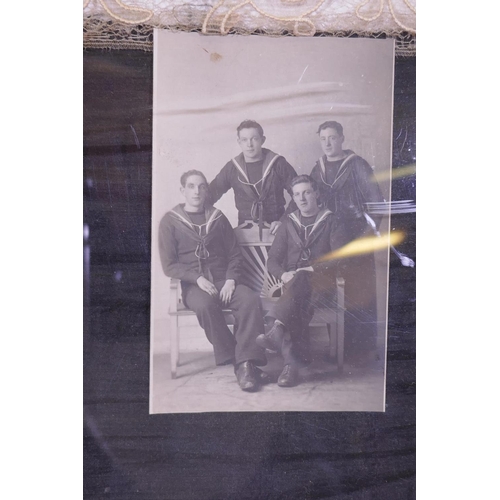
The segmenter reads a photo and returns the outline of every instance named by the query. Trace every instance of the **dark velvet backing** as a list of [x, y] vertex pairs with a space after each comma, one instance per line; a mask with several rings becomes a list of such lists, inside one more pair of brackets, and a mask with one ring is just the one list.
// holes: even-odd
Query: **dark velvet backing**
[[[84, 52], [84, 222], [90, 228], [84, 254], [91, 257], [84, 265], [84, 499], [286, 499], [415, 499], [415, 269], [402, 267], [398, 259], [391, 255], [386, 413], [257, 413], [148, 415], [149, 370], [151, 203], [151, 163], [153, 54], [139, 51], [89, 51]], [[395, 60], [395, 83], [393, 169], [415, 162], [415, 58]], [[415, 213], [395, 216], [391, 227], [407, 232], [407, 239], [397, 248], [415, 258]], [[393, 180], [393, 200], [415, 199], [415, 175]]]

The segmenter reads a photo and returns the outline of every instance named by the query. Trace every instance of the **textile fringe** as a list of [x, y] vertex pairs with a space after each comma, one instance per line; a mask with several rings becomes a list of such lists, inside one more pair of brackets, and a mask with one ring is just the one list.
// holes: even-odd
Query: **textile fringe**
[[[198, 19], [181, 17], [176, 19], [173, 25], [143, 23], [136, 25], [126, 24], [122, 22], [108, 19], [104, 19], [98, 16], [86, 16], [83, 22], [83, 49], [141, 50], [146, 51], [153, 51], [153, 28], [165, 29], [171, 31], [194, 32], [202, 33], [202, 27]], [[395, 38], [395, 57], [416, 57], [416, 35], [410, 32], [394, 30], [383, 30], [375, 32], [364, 30], [341, 30], [315, 31], [309, 35], [297, 34], [296, 25], [292, 23], [282, 23], [278, 26], [267, 26], [263, 29], [250, 30], [244, 27], [236, 25], [227, 30], [227, 34], [256, 35], [262, 35], [274, 37], [289, 36], [330, 36], [346, 38], [362, 37], [367, 38]], [[221, 36], [219, 25], [215, 26], [207, 25], [205, 31], [206, 36], [217, 35]]]

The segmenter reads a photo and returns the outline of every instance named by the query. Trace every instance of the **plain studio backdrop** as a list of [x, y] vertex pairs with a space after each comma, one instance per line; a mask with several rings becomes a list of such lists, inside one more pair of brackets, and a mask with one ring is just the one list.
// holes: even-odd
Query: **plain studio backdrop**
[[[394, 52], [392, 40], [281, 37], [205, 36], [195, 33], [173, 33], [156, 30], [154, 48], [153, 150], [152, 235], [152, 292], [151, 303], [152, 351], [168, 350], [168, 315], [169, 279], [163, 274], [158, 251], [158, 226], [163, 214], [184, 200], [179, 191], [181, 173], [191, 169], [202, 170], [210, 182], [227, 162], [241, 152], [237, 142], [236, 128], [245, 119], [255, 120], [262, 125], [266, 139], [264, 146], [285, 157], [299, 174], [309, 174], [322, 152], [317, 133], [318, 126], [324, 121], [335, 120], [344, 125], [344, 149], [350, 149], [365, 158], [375, 171], [385, 198], [390, 200], [390, 189]], [[386, 312], [386, 299], [388, 254], [378, 251], [381, 273], [379, 310]], [[226, 215], [234, 227], [238, 224], [232, 189], [216, 204]], [[382, 231], [388, 231], [386, 220]]]

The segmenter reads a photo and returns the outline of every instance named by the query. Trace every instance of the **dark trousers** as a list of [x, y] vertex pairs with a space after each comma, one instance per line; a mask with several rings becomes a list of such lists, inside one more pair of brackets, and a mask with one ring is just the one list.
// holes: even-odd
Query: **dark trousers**
[[377, 331], [377, 297], [376, 280], [375, 259], [373, 254], [367, 254], [346, 259], [341, 263], [339, 273], [345, 280], [345, 303], [346, 311], [345, 315], [346, 349], [347, 353], [361, 350], [372, 349], [376, 347]]
[[[264, 331], [263, 313], [259, 295], [244, 285], [237, 285], [228, 307], [232, 312], [235, 318], [234, 337], [228, 327], [222, 311], [223, 305], [219, 298], [214, 298], [202, 290], [195, 284], [183, 284], [183, 297], [185, 305], [196, 313], [200, 325], [204, 330], [207, 338], [214, 347], [215, 361], [217, 365], [224, 364], [232, 360], [237, 364], [247, 361], [252, 361], [259, 365], [266, 364], [265, 351], [255, 343], [256, 337]], [[224, 285], [225, 281], [219, 281], [214, 284], [219, 291]]]
[[300, 362], [306, 362], [310, 361], [310, 347], [309, 330], [308, 326], [312, 318], [314, 311], [313, 300], [313, 291], [316, 287], [317, 276], [313, 273], [306, 271], [300, 271], [287, 283], [283, 287], [283, 292], [280, 298], [268, 313], [268, 317], [278, 320], [284, 324], [286, 331], [281, 347], [281, 351], [285, 364], [294, 364]]
[[309, 324], [314, 314], [315, 306], [324, 309], [336, 307], [335, 301], [336, 275], [331, 273], [300, 271], [295, 274], [294, 278], [284, 285], [282, 295], [272, 307], [267, 316], [272, 319], [277, 319], [285, 325], [286, 333], [281, 348], [285, 364], [291, 364], [310, 361], [311, 357], [310, 347]]

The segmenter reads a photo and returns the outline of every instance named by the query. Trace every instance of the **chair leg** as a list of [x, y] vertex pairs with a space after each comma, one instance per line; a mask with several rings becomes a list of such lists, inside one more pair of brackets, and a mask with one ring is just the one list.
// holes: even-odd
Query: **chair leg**
[[339, 325], [337, 335], [337, 360], [339, 374], [343, 372], [344, 356], [344, 321], [343, 312], [338, 316], [342, 316], [341, 320], [339, 321]]
[[345, 298], [344, 294], [345, 288], [345, 281], [341, 278], [337, 278], [337, 308], [338, 312], [337, 317], [337, 361], [339, 374], [343, 372], [344, 358], [344, 324]]
[[332, 361], [337, 359], [337, 337], [336, 324], [328, 323], [326, 325], [329, 337], [329, 357]]
[[170, 335], [170, 345], [171, 367], [171, 378], [174, 379], [176, 378], [178, 362], [179, 360], [179, 340], [178, 317], [176, 316], [171, 316]]

